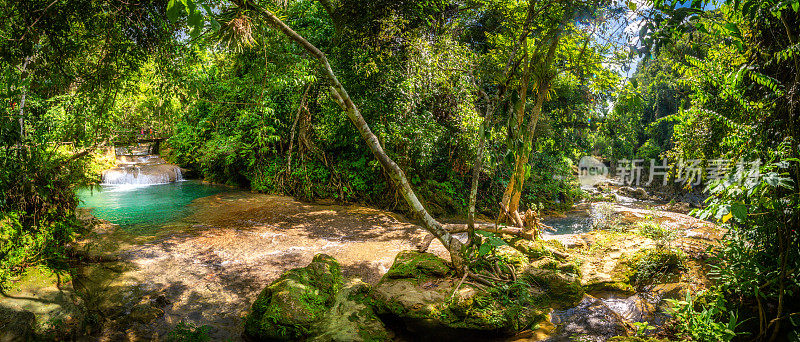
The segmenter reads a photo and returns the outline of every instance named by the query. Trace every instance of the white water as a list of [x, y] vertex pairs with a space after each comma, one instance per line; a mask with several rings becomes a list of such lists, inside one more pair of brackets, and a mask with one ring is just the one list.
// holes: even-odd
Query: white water
[[103, 181], [102, 185], [111, 185], [115, 186], [126, 185], [142, 185], [165, 184], [183, 180], [182, 170], [176, 165], [168, 164], [162, 160], [159, 156], [153, 155], [148, 155], [144, 156], [117, 156], [117, 167], [103, 172]]

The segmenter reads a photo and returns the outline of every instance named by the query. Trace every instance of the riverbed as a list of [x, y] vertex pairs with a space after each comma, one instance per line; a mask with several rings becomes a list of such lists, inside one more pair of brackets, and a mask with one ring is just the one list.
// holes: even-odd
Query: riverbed
[[[196, 182], [180, 182], [142, 187], [107, 187], [81, 191], [82, 205], [101, 221], [94, 225], [94, 230], [75, 245], [87, 255], [108, 261], [79, 266], [68, 285], [44, 289], [36, 282], [21, 281], [11, 293], [15, 298], [0, 299], [0, 305], [45, 313], [48, 318], [68, 317], [72, 325], [86, 315], [77, 308], [90, 302], [104, 322], [100, 340], [145, 339], [166, 335], [180, 323], [196, 326], [208, 326], [212, 340], [239, 340], [244, 316], [260, 290], [286, 270], [307, 265], [316, 253], [326, 253], [338, 259], [345, 275], [373, 283], [388, 269], [399, 251], [415, 248], [426, 233], [401, 215], [363, 206], [298, 202], [289, 197], [259, 194]], [[42, 297], [45, 291], [50, 298], [64, 292], [63, 298], [72, 298], [53, 305], [46, 310], [36, 306], [36, 299]], [[446, 252], [435, 242], [430, 251], [445, 258]], [[42, 331], [56, 326], [39, 321]]]
[[[340, 261], [345, 276], [359, 278], [374, 285], [388, 269], [399, 251], [415, 248], [427, 233], [401, 215], [356, 204], [344, 205], [330, 202], [302, 203], [287, 197], [253, 193], [194, 181], [141, 187], [105, 187], [81, 190], [82, 204], [93, 229], [73, 246], [87, 262], [77, 264], [67, 277], [35, 271], [18, 282], [6, 298], [0, 298], [0, 307], [18, 312], [33, 312], [37, 333], [41, 335], [48, 331], [81, 330], [100, 340], [141, 340], [162, 339], [180, 324], [206, 328], [212, 340], [240, 340], [244, 317], [259, 292], [285, 270], [307, 265], [316, 253], [327, 253]], [[563, 217], [554, 217], [544, 221], [556, 229], [545, 236], [578, 246], [584, 242], [581, 234], [592, 229], [593, 205], [585, 205]], [[664, 224], [673, 224], [678, 228], [692, 226], [696, 220], [680, 214], [616, 206], [630, 215], [665, 217]], [[604, 263], [613, 262], [598, 259], [599, 264], [584, 263], [584, 273], [603, 275]], [[447, 260], [447, 252], [435, 241], [429, 251]], [[100, 327], [85, 332], [86, 322]], [[610, 255], [622, 255], [628, 251], [618, 250]], [[643, 243], [631, 240], [633, 249]]]

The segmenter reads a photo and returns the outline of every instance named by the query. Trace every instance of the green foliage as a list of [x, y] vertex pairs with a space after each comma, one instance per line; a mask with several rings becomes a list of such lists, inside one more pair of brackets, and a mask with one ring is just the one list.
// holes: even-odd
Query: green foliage
[[[703, 342], [730, 341], [737, 335], [735, 332], [736, 328], [740, 323], [738, 320], [738, 316], [735, 311], [728, 311], [725, 299], [718, 294], [702, 292], [693, 297], [687, 290], [685, 300], [665, 299], [671, 306], [671, 313], [678, 323], [678, 328], [685, 336], [689, 337], [694, 341]], [[704, 301], [697, 301], [701, 299]]]
[[[797, 160], [787, 159], [782, 162], [765, 165], [758, 169], [740, 173], [712, 185], [707, 207], [695, 213], [700, 217], [717, 220], [731, 228], [726, 240], [714, 256], [717, 262], [713, 264], [713, 274], [719, 285], [719, 291], [730, 296], [741, 296], [768, 302], [777, 302], [784, 296], [794, 299], [800, 288], [798, 269], [799, 265], [796, 233], [786, 225], [792, 215], [796, 215], [800, 207], [793, 180], [786, 171], [796, 166]], [[761, 177], [754, 177], [757, 171]]]
[[158, 14], [165, 8], [160, 2], [146, 1], [139, 3], [107, 3], [77, 0], [73, 1], [20, 1], [4, 2], [0, 9], [0, 34], [4, 37], [0, 42], [0, 101], [4, 104], [0, 109], [0, 249], [0, 288], [4, 287], [9, 278], [19, 274], [26, 267], [41, 263], [63, 270], [65, 258], [64, 246], [72, 240], [80, 225], [75, 214], [77, 199], [74, 193], [76, 187], [90, 183], [97, 172], [86, 165], [88, 154], [113, 135], [130, 108], [117, 107], [117, 95], [133, 93], [129, 82], [150, 57], [156, 55], [163, 43], [171, 35]]
[[213, 327], [205, 325], [199, 327], [189, 323], [180, 322], [166, 337], [166, 341], [171, 342], [206, 342], [211, 340], [210, 332]]
[[660, 247], [658, 248], [644, 249], [639, 251], [633, 255], [627, 257], [615, 270], [622, 278], [631, 284], [641, 286], [656, 282], [662, 282], [669, 281], [669, 277], [684, 270], [686, 257], [681, 250]]
[[638, 233], [651, 239], [655, 240], [658, 246], [670, 246], [672, 241], [673, 241], [677, 238], [679, 233], [676, 231], [663, 226], [656, 222], [652, 221], [646, 221], [642, 222], [638, 222], [637, 225]]
[[0, 163], [0, 186], [3, 190], [0, 196], [0, 288], [3, 288], [10, 277], [20, 274], [27, 267], [40, 263], [60, 269], [65, 258], [63, 246], [72, 241], [80, 226], [75, 215], [77, 200], [72, 187], [85, 181], [82, 160], [77, 160], [71, 155], [38, 147], [7, 149], [2, 152], [5, 156]]
[[633, 324], [636, 329], [635, 333], [635, 337], [645, 337], [652, 332], [652, 331], [657, 329], [657, 328], [651, 325], [646, 321], [642, 322], [634, 322]]
[[483, 257], [491, 253], [494, 254], [497, 248], [498, 247], [508, 245], [505, 241], [493, 233], [484, 231], [476, 231], [476, 234], [481, 235], [485, 237], [481, 242], [478, 248], [478, 256]]

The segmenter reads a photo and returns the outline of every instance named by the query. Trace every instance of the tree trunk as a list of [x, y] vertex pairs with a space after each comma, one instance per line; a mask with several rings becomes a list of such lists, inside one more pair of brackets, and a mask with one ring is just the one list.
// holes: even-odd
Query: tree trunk
[[255, 4], [250, 0], [247, 4], [262, 13], [271, 26], [279, 30], [290, 39], [299, 45], [318, 60], [332, 85], [332, 95], [343, 109], [350, 120], [359, 132], [365, 142], [389, 176], [393, 183], [399, 190], [409, 206], [426, 230], [437, 238], [449, 252], [453, 265], [457, 271], [462, 272], [464, 264], [461, 252], [462, 243], [454, 237], [437, 221], [429, 214], [416, 196], [402, 170], [384, 151], [377, 138], [364, 119], [359, 110], [333, 72], [325, 54], [293, 30], [271, 12]]
[[[24, 141], [26, 137], [25, 126], [25, 122], [24, 117], [25, 119], [24, 111], [26, 103], [26, 99], [27, 91], [28, 87], [24, 87], [21, 93], [21, 98], [19, 112], [20, 139], [20, 141]], [[32, 57], [26, 57], [23, 64], [21, 71], [21, 75], [25, 73], [28, 65]]]
[[291, 130], [290, 135], [290, 140], [287, 153], [287, 177], [291, 177], [292, 169], [292, 153], [294, 140], [295, 136], [295, 132], [301, 113], [305, 109], [306, 105], [306, 98], [310, 88], [312, 84], [309, 84], [306, 88], [302, 96]]
[[[517, 151], [514, 169], [503, 196], [502, 204], [513, 217], [508, 218], [513, 222], [522, 222], [518, 214], [519, 204], [530, 157], [535, 130], [539, 119], [544, 101], [550, 89], [551, 82], [554, 76], [548, 71], [554, 60], [555, 52], [559, 42], [563, 26], [569, 17], [569, 13], [565, 12], [562, 22], [554, 30], [551, 36], [549, 48], [544, 63], [546, 67], [544, 75], [537, 75], [537, 95], [536, 102], [524, 131], [519, 133], [523, 139], [522, 145], [517, 147]], [[520, 130], [524, 116], [525, 98], [527, 94], [527, 75], [523, 80], [523, 87], [521, 91], [520, 106], [517, 110], [516, 122]], [[526, 65], [526, 73], [528, 72], [530, 65]], [[505, 217], [502, 211], [499, 217]]]
[[477, 191], [479, 183], [480, 174], [482, 170], [485, 151], [486, 139], [486, 133], [489, 121], [493, 118], [494, 106], [490, 101], [488, 96], [482, 89], [478, 88], [477, 82], [474, 82], [475, 85], [482, 97], [487, 101], [484, 118], [480, 130], [480, 137], [479, 144], [473, 169], [470, 192], [469, 199], [468, 215], [467, 219], [468, 245], [472, 245], [475, 240], [475, 219], [477, 195]]

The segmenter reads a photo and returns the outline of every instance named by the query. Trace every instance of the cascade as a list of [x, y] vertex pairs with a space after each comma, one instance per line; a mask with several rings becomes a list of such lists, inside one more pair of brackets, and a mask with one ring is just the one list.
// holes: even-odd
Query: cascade
[[115, 168], [104, 171], [102, 175], [103, 185], [137, 185], [160, 184], [169, 183], [183, 180], [183, 174], [181, 168], [176, 165], [167, 163], [158, 155], [148, 154], [149, 149], [145, 149], [127, 148], [128, 149], [117, 149], [117, 163]]

